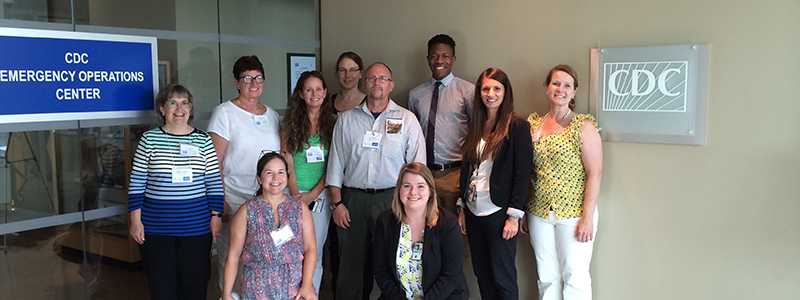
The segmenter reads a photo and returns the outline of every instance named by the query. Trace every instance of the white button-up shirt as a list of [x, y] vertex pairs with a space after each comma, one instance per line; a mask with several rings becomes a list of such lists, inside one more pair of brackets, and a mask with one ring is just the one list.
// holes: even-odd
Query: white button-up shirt
[[[391, 98], [386, 108], [376, 119], [369, 110], [366, 101], [361, 105], [340, 114], [334, 129], [326, 176], [327, 185], [338, 187], [369, 188], [379, 189], [383, 188], [394, 187], [401, 168], [404, 164], [416, 161], [424, 164], [426, 159], [425, 140], [419, 124], [413, 113], [397, 104]], [[364, 141], [369, 131], [381, 135], [380, 142], [375, 148], [364, 146]]]

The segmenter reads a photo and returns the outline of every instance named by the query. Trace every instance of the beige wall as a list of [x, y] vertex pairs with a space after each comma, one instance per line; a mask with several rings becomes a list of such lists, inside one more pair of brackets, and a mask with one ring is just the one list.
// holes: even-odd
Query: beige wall
[[[609, 1], [544, 1], [522, 0], [488, 1], [461, 0], [435, 1], [373, 1], [341, 0], [321, 2], [322, 67], [332, 82], [335, 58], [342, 50], [356, 50], [367, 61], [384, 60], [394, 69], [396, 83], [394, 98], [403, 104], [409, 88], [430, 77], [425, 60], [425, 41], [437, 32], [451, 33], [457, 44], [455, 73], [472, 81], [484, 67], [491, 65], [506, 69], [513, 81], [518, 112], [525, 114], [546, 109], [541, 84], [548, 68], [562, 62], [576, 67], [582, 80], [578, 96], [578, 111], [588, 111], [589, 48], [692, 43], [711, 44], [710, 106], [708, 144], [702, 147], [646, 144], [604, 143], [605, 170], [600, 199], [600, 228], [593, 264], [595, 299], [796, 299], [800, 293], [800, 140], [800, 101], [794, 89], [800, 81], [800, 0], [778, 0], [759, 2], [737, 0]], [[534, 299], [530, 247], [523, 244], [519, 247], [522, 299]]]

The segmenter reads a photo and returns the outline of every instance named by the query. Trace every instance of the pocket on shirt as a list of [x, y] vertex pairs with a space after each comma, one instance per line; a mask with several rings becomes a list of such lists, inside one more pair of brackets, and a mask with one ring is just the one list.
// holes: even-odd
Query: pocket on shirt
[[403, 145], [404, 145], [402, 136], [399, 134], [394, 134], [390, 135], [388, 133], [385, 137], [385, 142], [383, 146], [383, 153], [386, 155], [403, 155], [404, 151], [403, 150]]

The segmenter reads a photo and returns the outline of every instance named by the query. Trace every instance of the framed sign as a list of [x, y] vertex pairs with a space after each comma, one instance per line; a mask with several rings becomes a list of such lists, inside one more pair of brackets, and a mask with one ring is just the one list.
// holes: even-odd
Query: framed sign
[[33, 122], [75, 121], [105, 119], [134, 118], [150, 116], [153, 110], [155, 93], [158, 85], [157, 76], [157, 49], [156, 38], [133, 36], [11, 28], [0, 28], [0, 106], [0, 125]]
[[590, 111], [597, 117], [602, 129], [603, 138], [609, 141], [624, 142], [655, 143], [701, 145], [706, 144], [706, 131], [708, 102], [708, 53], [709, 49], [706, 45], [694, 44], [664, 46], [613, 48], [592, 48], [591, 53], [590, 90]]
[[288, 95], [290, 95], [294, 89], [297, 82], [302, 72], [316, 70], [316, 58], [315, 54], [287, 53], [287, 77], [288, 81], [287, 83]]
[[171, 83], [171, 66], [170, 61], [166, 60], [158, 60], [158, 74], [159, 90], [164, 88]]

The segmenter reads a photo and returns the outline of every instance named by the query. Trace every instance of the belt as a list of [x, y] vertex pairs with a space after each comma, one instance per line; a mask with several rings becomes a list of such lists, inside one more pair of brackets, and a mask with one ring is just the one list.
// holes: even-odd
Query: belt
[[346, 189], [355, 190], [360, 191], [365, 193], [374, 194], [385, 192], [394, 189], [394, 187], [380, 188], [357, 188], [344, 186], [343, 188]]
[[455, 161], [443, 164], [438, 164], [434, 163], [428, 164], [428, 168], [432, 170], [433, 171], [444, 171], [449, 169], [456, 168], [460, 167], [462, 165], [462, 161]]

